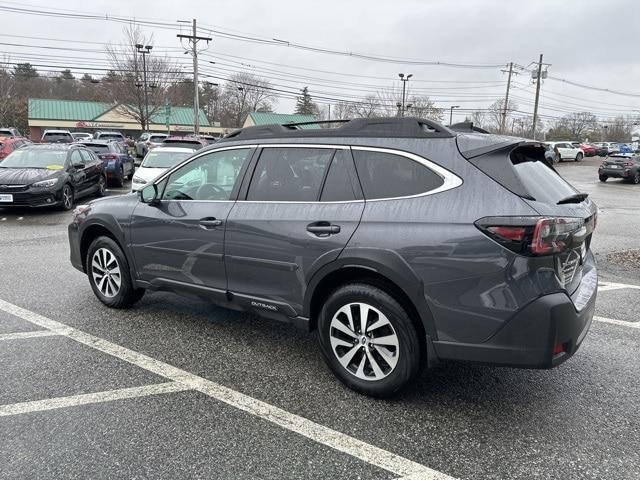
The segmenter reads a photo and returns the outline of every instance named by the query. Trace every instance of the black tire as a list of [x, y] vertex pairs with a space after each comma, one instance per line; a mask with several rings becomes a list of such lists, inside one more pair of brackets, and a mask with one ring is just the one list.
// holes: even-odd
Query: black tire
[[556, 153], [555, 158], [555, 163], [559, 163], [562, 162], [562, 158], [560, 154], [558, 153]]
[[579, 152], [576, 156], [575, 159], [576, 162], [578, 162], [582, 161], [583, 157], [583, 154]]
[[[143, 297], [145, 289], [136, 288], [130, 275], [128, 262], [123, 252], [117, 243], [111, 238], [104, 236], [100, 236], [93, 241], [88, 250], [86, 259], [87, 273], [92, 290], [98, 299], [105, 305], [111, 308], [128, 308]], [[117, 289], [113, 288], [112, 295], [105, 294], [101, 289], [105, 284], [97, 285], [94, 273], [98, 274], [101, 270], [94, 270], [93, 261], [96, 252], [105, 250], [108, 251], [115, 259], [116, 263], [109, 263], [108, 266], [115, 270], [114, 265], [117, 266], [120, 272], [119, 278], [120, 284]], [[105, 280], [105, 283], [111, 282], [111, 278], [116, 279], [115, 273], [113, 276]]]
[[131, 181], [134, 175], [135, 169], [135, 167], [132, 161], [131, 171], [130, 172], [127, 176], [127, 180]]
[[634, 176], [631, 179], [632, 183], [635, 184], [640, 184], [640, 172], [636, 172]]
[[107, 182], [105, 177], [101, 174], [98, 180], [98, 187], [96, 193], [96, 197], [101, 197], [105, 196], [106, 192], [106, 186]]
[[[382, 289], [366, 284], [355, 283], [338, 288], [327, 298], [319, 315], [317, 332], [320, 349], [328, 366], [339, 379], [348, 387], [362, 394], [377, 397], [389, 397], [405, 387], [419, 371], [421, 362], [421, 337], [412, 320], [402, 306], [390, 295]], [[335, 337], [337, 331], [330, 326], [333, 318], [342, 307], [355, 303], [362, 303], [377, 310], [387, 318], [397, 339], [398, 346], [395, 353], [397, 359], [395, 367], [390, 367], [388, 363], [378, 362], [378, 366], [384, 366], [391, 369], [383, 378], [369, 380], [360, 378], [353, 372], [342, 366], [331, 344], [332, 329]], [[361, 359], [369, 354], [380, 359], [384, 358], [376, 350], [380, 345], [358, 347], [360, 341], [356, 337], [353, 341], [356, 352], [351, 358], [359, 363], [358, 357], [364, 365], [368, 365], [369, 373], [373, 374], [372, 363], [368, 360]], [[372, 325], [373, 319], [381, 317], [368, 317], [368, 326]], [[371, 341], [375, 341], [376, 336], [370, 336]]]
[[70, 184], [65, 184], [63, 187], [61, 195], [62, 195], [61, 203], [60, 208], [66, 211], [73, 209], [75, 202], [74, 193], [73, 189]]
[[600, 174], [599, 179], [602, 182], [606, 182], [608, 178], [609, 177], [605, 175], [601, 175]]
[[123, 168], [124, 167], [120, 166], [119, 173], [116, 178], [115, 181], [116, 186], [119, 187], [123, 187], [124, 185], [124, 173]]

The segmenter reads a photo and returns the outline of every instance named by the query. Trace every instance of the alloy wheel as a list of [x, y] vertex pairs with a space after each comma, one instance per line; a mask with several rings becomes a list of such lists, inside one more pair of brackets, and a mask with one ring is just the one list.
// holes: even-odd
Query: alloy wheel
[[119, 264], [114, 254], [106, 248], [99, 248], [93, 255], [91, 266], [91, 271], [94, 282], [100, 293], [106, 297], [111, 298], [115, 297], [120, 290], [121, 284], [121, 273]]
[[399, 350], [399, 341], [395, 330], [386, 315], [374, 307], [365, 303], [358, 302], [345, 305], [338, 310], [333, 317], [330, 324], [330, 341], [333, 353], [344, 369], [361, 380], [376, 381], [383, 379], [393, 372], [398, 362]]
[[63, 203], [64, 208], [69, 209], [72, 207], [73, 203], [73, 192], [72, 192], [70, 187], [66, 186], [63, 189], [62, 193], [62, 197]]
[[106, 190], [106, 183], [104, 179], [105, 178], [101, 176], [99, 179], [98, 184], [98, 194], [99, 196], [103, 196], [105, 194]]

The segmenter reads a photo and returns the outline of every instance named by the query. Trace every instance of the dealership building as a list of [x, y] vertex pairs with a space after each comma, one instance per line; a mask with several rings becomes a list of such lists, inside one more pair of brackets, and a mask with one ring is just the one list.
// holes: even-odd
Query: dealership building
[[[28, 99], [28, 123], [31, 139], [40, 141], [43, 131], [49, 129], [60, 129], [93, 133], [99, 130], [114, 130], [135, 138], [142, 132], [140, 126], [132, 116], [127, 105], [100, 102], [46, 99]], [[193, 133], [194, 117], [194, 112], [192, 108], [184, 107], [171, 107], [166, 110], [164, 106], [157, 109], [155, 114], [150, 115], [151, 119], [148, 131], [181, 135]], [[219, 125], [211, 125], [203, 111], [199, 110], [200, 134], [223, 135], [228, 129], [222, 129]]]

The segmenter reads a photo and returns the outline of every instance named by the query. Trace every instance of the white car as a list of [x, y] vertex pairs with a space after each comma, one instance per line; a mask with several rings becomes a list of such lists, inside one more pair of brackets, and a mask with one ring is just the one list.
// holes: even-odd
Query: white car
[[89, 133], [85, 132], [71, 132], [71, 134], [74, 140], [77, 141], [89, 140], [93, 139], [93, 135]]
[[41, 143], [73, 143], [74, 139], [71, 134], [69, 130], [45, 130], [41, 138]]
[[584, 151], [580, 148], [575, 146], [569, 141], [562, 141], [558, 142], [546, 142], [555, 152], [557, 162], [565, 160], [580, 161], [584, 158]]
[[190, 148], [174, 147], [158, 147], [149, 151], [144, 158], [141, 164], [135, 171], [132, 181], [132, 192], [140, 190], [149, 182], [157, 177], [168, 169], [181, 162], [193, 154], [194, 150]]

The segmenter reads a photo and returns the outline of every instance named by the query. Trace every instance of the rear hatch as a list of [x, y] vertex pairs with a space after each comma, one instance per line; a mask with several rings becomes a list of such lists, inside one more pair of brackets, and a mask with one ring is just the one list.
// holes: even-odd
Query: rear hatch
[[[628, 166], [631, 161], [630, 159], [631, 155], [621, 155], [613, 155], [606, 157], [602, 164], [603, 168], [614, 170], [624, 171], [625, 167]], [[629, 165], [633, 167], [633, 164]]]
[[478, 227], [507, 247], [521, 254], [535, 256], [553, 256], [556, 274], [570, 295], [579, 287], [584, 271], [584, 265], [597, 217], [597, 206], [589, 199], [587, 194], [581, 193], [560, 176], [544, 156], [545, 149], [543, 143], [510, 137], [473, 134], [469, 135], [458, 135], [458, 148], [464, 157], [485, 174], [529, 204], [541, 216], [533, 218], [513, 217], [499, 219], [493, 218], [477, 223]]

